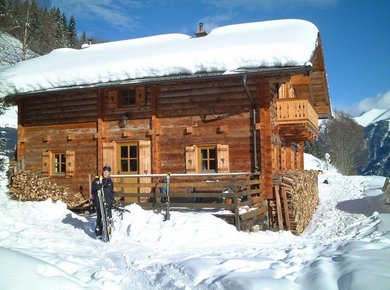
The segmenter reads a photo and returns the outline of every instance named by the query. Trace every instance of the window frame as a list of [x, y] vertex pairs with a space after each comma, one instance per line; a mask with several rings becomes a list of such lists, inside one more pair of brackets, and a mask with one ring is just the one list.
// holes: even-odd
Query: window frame
[[[140, 152], [139, 145], [136, 143], [118, 143], [118, 150], [117, 154], [118, 166], [118, 171], [122, 174], [131, 174], [138, 173], [139, 171], [140, 164], [139, 159]], [[123, 157], [122, 159], [122, 155], [121, 153], [122, 147], [127, 147], [128, 149], [128, 157]], [[127, 160], [128, 162], [128, 171], [123, 171], [122, 168], [122, 160]], [[136, 157], [131, 157], [131, 151], [129, 148], [133, 146], [136, 148]], [[132, 159], [136, 161], [136, 171], [132, 171], [131, 168], [131, 163]]]
[[[218, 171], [218, 153], [217, 146], [215, 145], [206, 145], [202, 146], [197, 146], [198, 162], [197, 166], [198, 170], [198, 172], [203, 173], [217, 173]], [[214, 169], [210, 169], [210, 161], [213, 161], [214, 163], [215, 168]], [[207, 157], [203, 159], [203, 151], [207, 149]], [[214, 149], [214, 158], [210, 157], [210, 151]], [[207, 163], [207, 169], [203, 169], [203, 162], [206, 161]]]
[[[119, 90], [118, 107], [123, 108], [136, 106], [136, 100], [137, 102], [136, 93], [136, 89], [135, 87], [133, 88], [123, 88]], [[127, 102], [124, 102], [125, 99], [127, 99]], [[131, 94], [129, 93], [130, 91], [131, 93]], [[130, 101], [131, 99], [131, 103]]]
[[[66, 152], [51, 152], [51, 157], [50, 155], [52, 166], [51, 171], [51, 175], [56, 176], [66, 176], [67, 161], [66, 154], [67, 156]], [[59, 160], [57, 163], [56, 159], [56, 156], [59, 156]], [[59, 171], [57, 171], [57, 165], [59, 165], [58, 167]], [[62, 159], [63, 156], [63, 161]]]

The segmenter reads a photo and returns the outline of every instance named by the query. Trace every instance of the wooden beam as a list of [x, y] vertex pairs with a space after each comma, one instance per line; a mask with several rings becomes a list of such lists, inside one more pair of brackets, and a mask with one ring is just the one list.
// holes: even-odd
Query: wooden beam
[[97, 111], [96, 129], [98, 138], [96, 139], [97, 145], [97, 173], [100, 173], [102, 170], [104, 165], [103, 162], [103, 143], [105, 139], [106, 133], [104, 118], [104, 91], [100, 90], [97, 95]]
[[290, 83], [293, 85], [308, 85], [310, 82], [310, 77], [302, 74], [298, 75], [295, 75], [291, 76]]
[[151, 151], [152, 169], [152, 173], [161, 173], [161, 154], [160, 143], [161, 127], [159, 119], [158, 101], [160, 92], [160, 86], [155, 84], [152, 88], [151, 103], [151, 108], [152, 112], [150, 120], [150, 127], [153, 132], [158, 132], [158, 134], [153, 134], [150, 136], [151, 142]]
[[259, 107], [260, 129], [260, 160], [261, 168], [260, 168], [262, 175], [261, 177], [264, 190], [267, 198], [272, 198], [273, 177], [272, 170], [272, 132], [271, 99], [271, 91], [270, 86], [266, 78], [258, 78], [258, 101]]

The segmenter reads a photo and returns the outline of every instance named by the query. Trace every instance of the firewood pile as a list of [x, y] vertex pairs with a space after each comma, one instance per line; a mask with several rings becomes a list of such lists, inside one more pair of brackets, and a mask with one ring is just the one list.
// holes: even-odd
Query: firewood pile
[[11, 197], [20, 201], [41, 201], [46, 200], [50, 197], [53, 202], [60, 200], [66, 204], [67, 204], [68, 208], [75, 208], [87, 202], [81, 193], [73, 193], [70, 189], [59, 186], [48, 178], [39, 176], [28, 170], [24, 170], [13, 175], [9, 190]]
[[278, 180], [275, 181], [274, 192], [275, 199], [270, 201], [272, 223], [274, 228], [281, 230], [286, 229], [296, 234], [302, 233], [309, 223], [319, 203], [318, 190], [318, 172], [314, 170], [305, 171], [303, 170], [296, 170], [281, 174], [280, 173]]

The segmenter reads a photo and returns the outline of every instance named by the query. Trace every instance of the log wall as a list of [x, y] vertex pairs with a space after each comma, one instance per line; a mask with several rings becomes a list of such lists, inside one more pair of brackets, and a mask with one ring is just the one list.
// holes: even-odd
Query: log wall
[[[150, 152], [147, 158], [151, 158], [150, 173], [186, 173], [186, 147], [194, 145], [222, 145], [228, 148], [229, 172], [245, 172], [254, 170], [253, 158], [252, 117], [251, 107], [240, 76], [216, 80], [205, 80], [142, 85], [133, 86], [137, 91], [142, 93], [141, 99], [137, 97], [136, 105], [128, 107], [118, 107], [118, 93], [123, 87], [54, 93], [26, 97], [19, 101], [19, 123], [18, 158], [25, 158], [26, 169], [43, 173], [42, 152], [70, 151], [75, 153], [75, 169], [70, 176], [50, 176], [58, 183], [69, 187], [75, 191], [82, 191], [85, 197], [89, 194], [88, 176], [100, 173], [105, 161], [103, 152], [107, 145], [122, 142], [150, 142]], [[296, 143], [289, 143], [278, 135], [276, 120], [277, 85], [264, 78], [251, 77], [247, 82], [250, 93], [253, 97], [257, 112], [256, 128], [257, 132], [258, 157], [264, 188], [268, 195], [272, 196], [272, 173], [297, 168], [296, 155]], [[120, 126], [119, 123], [125, 116], [128, 120], [126, 126]], [[285, 151], [293, 152], [287, 154], [290, 161], [286, 161]]]

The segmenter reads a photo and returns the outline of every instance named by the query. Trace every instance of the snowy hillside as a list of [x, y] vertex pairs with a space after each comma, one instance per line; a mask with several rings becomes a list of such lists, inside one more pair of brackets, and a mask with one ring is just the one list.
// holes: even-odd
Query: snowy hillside
[[[263, 232], [251, 233], [237, 232], [234, 227], [207, 213], [194, 213], [172, 212], [171, 220], [164, 223], [162, 214], [144, 210], [135, 205], [128, 206], [129, 213], [124, 213], [122, 218], [116, 214], [112, 243], [107, 244], [94, 239], [93, 231], [95, 216], [81, 216], [68, 211], [62, 202], [19, 202], [8, 199], [3, 181], [0, 191], [0, 289], [213, 289], [272, 289], [361, 290], [365, 289], [388, 290], [390, 283], [390, 209], [385, 204], [381, 188], [384, 182], [384, 177], [342, 176], [331, 168], [319, 177], [320, 203], [314, 218], [305, 232], [300, 236], [295, 236], [288, 232]], [[307, 168], [324, 169], [324, 164], [310, 155], [305, 155]]]
[[374, 123], [384, 120], [389, 120], [390, 118], [390, 108], [386, 109], [372, 109], [353, 119], [358, 123], [358, 124], [364, 127], [366, 127]]
[[[0, 69], [6, 67], [13, 65], [16, 63], [21, 61], [22, 50], [23, 44], [16, 38], [7, 33], [0, 31]], [[30, 58], [38, 56], [38, 55], [30, 50], [27, 50], [26, 55], [26, 59], [30, 59]]]
[[17, 108], [16, 106], [12, 106], [2, 115], [0, 115], [0, 128], [2, 127], [6, 127], [17, 128]]
[[367, 139], [368, 151], [369, 154], [367, 164], [361, 169], [360, 173], [366, 175], [377, 175], [390, 176], [390, 108], [383, 109], [372, 109], [364, 113], [360, 116], [354, 118], [357, 123], [364, 127], [365, 135]]
[[[19, 40], [7, 33], [0, 31], [0, 69], [8, 67], [20, 61], [21, 61], [22, 48], [22, 44]], [[17, 128], [17, 107], [12, 107], [7, 110], [5, 114], [0, 116], [0, 127], [6, 127]], [[39, 55], [27, 49], [27, 59], [32, 58]]]
[[[0, 31], [0, 69], [10, 66], [21, 60], [20, 57], [22, 49], [22, 45], [19, 40], [6, 33]], [[16, 136], [14, 128], [17, 128], [17, 107], [11, 107], [2, 115], [0, 115], [0, 132], [4, 132], [4, 135], [0, 136], [7, 139], [7, 143], [6, 150], [12, 155], [12, 151], [16, 142]], [[28, 59], [37, 55], [29, 50], [27, 55]], [[12, 132], [12, 135], [7, 133]]]

